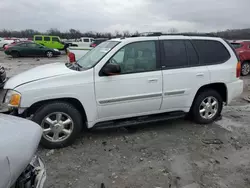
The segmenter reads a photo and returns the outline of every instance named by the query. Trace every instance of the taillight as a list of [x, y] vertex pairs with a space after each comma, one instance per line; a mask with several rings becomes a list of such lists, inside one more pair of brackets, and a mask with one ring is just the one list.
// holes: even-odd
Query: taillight
[[76, 62], [75, 55], [75, 54], [71, 52], [68, 54], [69, 60], [70, 63]]
[[92, 44], [92, 47], [96, 47], [96, 44]]
[[237, 64], [236, 71], [236, 77], [239, 78], [241, 74], [241, 63], [240, 60]]

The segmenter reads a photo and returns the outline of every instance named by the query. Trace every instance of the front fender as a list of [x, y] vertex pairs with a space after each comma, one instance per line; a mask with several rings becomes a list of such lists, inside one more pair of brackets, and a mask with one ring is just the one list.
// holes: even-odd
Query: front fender
[[40, 102], [50, 100], [58, 100], [66, 98], [72, 98], [77, 100], [81, 103], [85, 110], [88, 121], [93, 121], [96, 117], [97, 112], [95, 96], [94, 88], [93, 75], [93, 71], [91, 70], [85, 72], [84, 78], [88, 79], [83, 79], [83, 74], [77, 74], [69, 76], [63, 76], [50, 78], [32, 82], [20, 86], [14, 89], [20, 93], [21, 93], [21, 98], [20, 109], [25, 109], [30, 107], [34, 104]]

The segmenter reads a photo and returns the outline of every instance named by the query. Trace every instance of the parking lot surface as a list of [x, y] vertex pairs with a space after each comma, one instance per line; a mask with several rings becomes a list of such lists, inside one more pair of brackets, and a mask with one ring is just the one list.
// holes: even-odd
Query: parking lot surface
[[[215, 188], [245, 188], [250, 187], [250, 115], [250, 104], [242, 98], [249, 94], [248, 87], [250, 78], [244, 76], [245, 90], [242, 96], [235, 100], [231, 105], [224, 108], [223, 113], [223, 118], [210, 125], [201, 125], [195, 124], [188, 120], [182, 119], [150, 124], [145, 124], [137, 127], [133, 130], [127, 130], [125, 128], [83, 132], [78, 140], [71, 146], [66, 148], [55, 150], [50, 150], [39, 148], [38, 152], [45, 161], [47, 169], [47, 178], [46, 187], [51, 188], [99, 188], [103, 182], [106, 188], [174, 188], [206, 188], [210, 187]], [[21, 58], [15, 59], [5, 56], [3, 52], [0, 52], [0, 62], [6, 69], [8, 76], [13, 76], [30, 68], [44, 64], [56, 62], [66, 62], [66, 56], [62, 56], [50, 59], [46, 58]]]

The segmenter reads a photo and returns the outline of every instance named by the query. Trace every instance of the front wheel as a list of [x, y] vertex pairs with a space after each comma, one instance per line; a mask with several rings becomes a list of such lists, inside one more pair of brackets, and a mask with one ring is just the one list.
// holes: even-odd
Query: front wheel
[[53, 52], [51, 51], [47, 51], [46, 54], [47, 57], [49, 58], [53, 57]]
[[80, 112], [73, 106], [71, 104], [63, 102], [56, 102], [48, 104], [43, 106], [39, 109], [37, 111], [33, 116], [33, 120], [41, 126], [43, 130], [43, 134], [41, 140], [41, 144], [46, 148], [52, 149], [65, 147], [73, 143], [78, 136], [81, 131], [81, 128], [83, 124]]
[[241, 66], [241, 72], [242, 76], [247, 76], [250, 72], [250, 63], [248, 62], [243, 62]]
[[222, 109], [223, 105], [223, 101], [220, 94], [214, 90], [210, 89], [211, 90], [206, 90], [198, 94], [198, 95], [195, 99], [191, 109], [191, 114], [193, 118], [196, 123], [204, 124], [208, 124], [211, 123], [220, 116]]

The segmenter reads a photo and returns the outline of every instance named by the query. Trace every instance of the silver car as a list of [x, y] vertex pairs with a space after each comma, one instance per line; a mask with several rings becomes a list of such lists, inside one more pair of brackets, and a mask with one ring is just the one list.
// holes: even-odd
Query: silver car
[[42, 188], [44, 184], [46, 177], [46, 172], [44, 164], [40, 158], [35, 155], [42, 134], [42, 130], [39, 125], [35, 123], [28, 120], [23, 119], [8, 115], [0, 114], [0, 188]]

